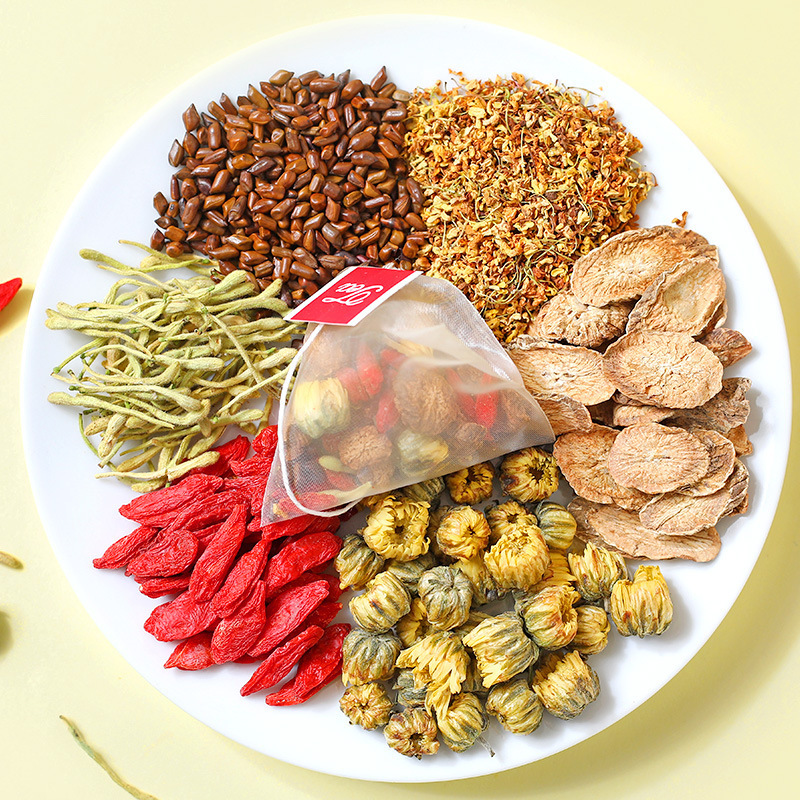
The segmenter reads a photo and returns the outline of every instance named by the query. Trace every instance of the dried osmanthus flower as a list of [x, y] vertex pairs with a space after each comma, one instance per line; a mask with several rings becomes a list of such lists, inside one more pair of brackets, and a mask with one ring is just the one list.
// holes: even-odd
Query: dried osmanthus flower
[[473, 505], [491, 498], [493, 491], [494, 468], [491, 462], [486, 461], [457, 471], [448, 475], [444, 479], [453, 501], [460, 504]]
[[426, 686], [417, 687], [412, 669], [403, 669], [398, 671], [392, 688], [397, 691], [397, 703], [402, 706], [411, 707], [424, 707], [427, 690]]
[[465, 574], [472, 587], [472, 599], [473, 605], [481, 605], [496, 600], [504, 593], [499, 590], [491, 574], [486, 565], [483, 553], [479, 553], [470, 559], [459, 559], [452, 565]]
[[399, 459], [399, 466], [403, 473], [412, 478], [420, 478], [429, 473], [445, 460], [449, 453], [449, 448], [446, 442], [441, 438], [419, 433], [406, 429], [401, 432], [395, 442]]
[[581, 597], [573, 589], [562, 586], [550, 586], [533, 595], [524, 595], [516, 600], [515, 609], [522, 619], [525, 630], [535, 643], [544, 649], [553, 650], [564, 647], [572, 641], [577, 630], [578, 617], [572, 602]]
[[491, 531], [489, 540], [492, 545], [504, 534], [514, 531], [519, 526], [538, 526], [536, 517], [515, 500], [509, 500], [501, 503], [495, 503], [486, 508], [485, 515]]
[[440, 496], [444, 490], [445, 486], [443, 478], [439, 477], [435, 477], [417, 483], [406, 486], [399, 490], [403, 496], [413, 500], [430, 503], [429, 504], [432, 511], [438, 508]]
[[428, 619], [424, 602], [418, 596], [412, 599], [409, 612], [400, 619], [396, 624], [396, 631], [404, 647], [409, 647], [415, 642], [423, 638], [434, 630]]
[[541, 702], [536, 694], [530, 687], [527, 680], [521, 677], [493, 686], [489, 692], [486, 702], [486, 711], [496, 717], [503, 728], [514, 734], [525, 735], [530, 734], [538, 728], [543, 716], [543, 708]]
[[397, 577], [409, 591], [413, 597], [419, 594], [417, 590], [419, 579], [424, 572], [436, 566], [436, 560], [432, 552], [427, 552], [410, 561], [401, 561], [394, 559], [386, 561], [384, 569]]
[[434, 709], [438, 712], [447, 707], [453, 695], [460, 691], [467, 674], [469, 663], [469, 655], [460, 637], [454, 632], [441, 631], [430, 634], [399, 653], [397, 667], [403, 669], [412, 668], [417, 687], [427, 686], [425, 705], [426, 709]]
[[505, 493], [519, 502], [531, 502], [546, 499], [558, 489], [558, 468], [554, 457], [540, 448], [529, 447], [503, 457], [500, 467], [500, 481]]
[[621, 580], [615, 584], [611, 594], [610, 613], [618, 631], [624, 636], [636, 635], [640, 637], [663, 633], [672, 621], [673, 608], [668, 587], [658, 566], [641, 565], [636, 569], [633, 581]]
[[339, 458], [344, 467], [356, 472], [377, 466], [390, 459], [392, 452], [392, 443], [386, 435], [379, 432], [375, 425], [364, 425], [348, 432], [343, 435], [339, 443]]
[[463, 643], [473, 651], [483, 682], [483, 686], [487, 688], [504, 681], [521, 672], [538, 659], [538, 648], [525, 634], [521, 620], [514, 612], [507, 612], [484, 620], [463, 637]]
[[577, 630], [570, 644], [571, 648], [586, 656], [595, 654], [600, 652], [607, 646], [610, 629], [610, 624], [605, 610], [599, 607], [591, 605], [584, 605], [576, 608], [577, 618]]
[[458, 408], [454, 391], [446, 379], [440, 374], [426, 367], [408, 362], [400, 371], [393, 382], [394, 400], [403, 424], [411, 431], [429, 436], [438, 436], [456, 419]]
[[571, 571], [577, 579], [577, 590], [586, 601], [593, 601], [610, 596], [615, 583], [627, 577], [627, 568], [623, 557], [618, 554], [603, 547], [597, 546], [589, 542], [582, 553], [569, 553], [567, 557]]
[[364, 630], [373, 633], [385, 633], [402, 617], [409, 612], [411, 599], [407, 590], [397, 578], [389, 573], [381, 572], [368, 583], [363, 593], [352, 598], [349, 604], [349, 609], [355, 620]]
[[555, 653], [548, 653], [541, 664], [534, 672], [533, 688], [546, 710], [553, 715], [562, 719], [571, 719], [578, 715], [592, 702], [598, 697], [600, 689], [599, 681], [595, 672], [577, 652], [572, 651], [560, 656]]
[[423, 708], [414, 707], [405, 709], [392, 715], [384, 729], [384, 734], [388, 745], [403, 755], [420, 758], [424, 755], [435, 754], [439, 748], [439, 743], [437, 739], [438, 730], [435, 722], [431, 714]]
[[577, 528], [576, 520], [572, 515], [563, 505], [550, 501], [542, 501], [535, 507], [535, 515], [549, 548], [562, 551], [568, 550], [572, 544]]
[[428, 620], [433, 628], [440, 630], [448, 630], [462, 625], [468, 618], [472, 600], [472, 585], [464, 573], [454, 567], [446, 566], [438, 566], [423, 573], [418, 584], [419, 596], [425, 606]]
[[351, 534], [345, 537], [341, 549], [334, 560], [334, 564], [340, 579], [340, 589], [350, 588], [360, 590], [383, 569], [385, 561], [384, 557], [370, 549], [359, 534]]
[[500, 589], [515, 589], [530, 590], [542, 579], [550, 562], [550, 553], [540, 529], [536, 526], [527, 526], [505, 534], [486, 552], [484, 559], [488, 569]]
[[392, 558], [402, 561], [410, 561], [428, 551], [428, 541], [426, 537], [429, 515], [427, 503], [413, 501], [390, 493], [372, 510], [368, 517], [363, 533], [364, 540], [370, 548], [386, 558]]
[[393, 704], [384, 687], [379, 683], [372, 682], [348, 687], [339, 701], [340, 710], [349, 718], [351, 724], [356, 724], [367, 730], [373, 730], [387, 724], [391, 716]]
[[463, 505], [452, 509], [443, 517], [436, 531], [436, 540], [440, 550], [453, 558], [471, 558], [483, 550], [487, 545], [490, 534], [489, 524], [481, 512], [469, 506]]
[[345, 685], [350, 684], [358, 685], [383, 680], [388, 680], [394, 675], [396, 658], [402, 648], [401, 640], [395, 635], [391, 633], [376, 634], [353, 628], [345, 637], [342, 649], [342, 680]]
[[442, 713], [437, 715], [437, 724], [445, 744], [454, 752], [463, 752], [473, 746], [488, 725], [488, 720], [479, 697], [475, 694], [468, 692], [463, 692], [453, 697], [447, 709]]
[[348, 394], [342, 383], [336, 377], [322, 380], [297, 382], [292, 391], [292, 421], [302, 432], [315, 439], [326, 433], [339, 431], [346, 427], [350, 419], [350, 406]]

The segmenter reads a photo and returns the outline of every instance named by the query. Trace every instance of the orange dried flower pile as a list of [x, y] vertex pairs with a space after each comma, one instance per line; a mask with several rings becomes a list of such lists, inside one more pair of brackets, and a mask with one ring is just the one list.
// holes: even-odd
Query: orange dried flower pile
[[588, 106], [575, 90], [528, 80], [514, 72], [511, 79], [469, 80], [454, 72], [457, 84], [449, 89], [441, 81], [431, 88], [416, 91], [409, 104], [409, 128], [405, 142], [410, 174], [422, 188], [426, 202], [422, 216], [428, 228], [428, 240], [414, 266], [434, 276], [450, 280], [473, 302], [500, 341], [509, 342], [525, 331], [537, 308], [568, 284], [573, 262], [614, 234], [636, 226], [636, 209], [656, 180], [631, 159], [642, 144], [616, 120], [614, 110], [604, 102]]

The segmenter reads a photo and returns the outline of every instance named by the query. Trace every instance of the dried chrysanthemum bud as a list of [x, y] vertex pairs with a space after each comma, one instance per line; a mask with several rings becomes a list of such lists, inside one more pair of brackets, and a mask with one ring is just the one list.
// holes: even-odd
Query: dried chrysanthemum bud
[[461, 692], [469, 692], [475, 694], [485, 694], [486, 690], [483, 684], [482, 678], [475, 659], [470, 656], [466, 676], [461, 688]]
[[403, 755], [420, 758], [424, 755], [435, 754], [439, 748], [437, 737], [438, 730], [435, 721], [429, 712], [422, 708], [413, 707], [405, 709], [392, 715], [384, 729], [384, 734], [388, 745]]
[[458, 559], [452, 566], [464, 573], [472, 587], [473, 605], [481, 605], [496, 600], [501, 594], [492, 576], [487, 567], [482, 552], [469, 559]]
[[454, 696], [446, 710], [442, 713], [437, 715], [437, 723], [444, 742], [453, 752], [462, 752], [470, 748], [487, 727], [488, 721], [480, 700], [477, 695], [467, 692], [463, 692]]
[[419, 596], [426, 609], [428, 620], [433, 628], [441, 630], [448, 630], [462, 625], [468, 618], [472, 600], [472, 585], [463, 573], [454, 567], [440, 566], [424, 572], [418, 583]]
[[407, 590], [397, 578], [389, 573], [381, 572], [368, 583], [363, 593], [352, 598], [349, 604], [350, 611], [358, 625], [368, 632], [375, 633], [385, 633], [402, 617], [410, 611], [411, 597]]
[[632, 582], [625, 579], [617, 582], [611, 591], [610, 613], [617, 629], [623, 636], [636, 635], [640, 637], [662, 634], [672, 621], [673, 608], [668, 587], [658, 566], [641, 565], [637, 568]]
[[491, 498], [493, 491], [494, 468], [491, 462], [486, 461], [460, 470], [445, 476], [444, 480], [454, 502], [464, 505], [472, 505], [482, 502]]
[[550, 562], [542, 578], [530, 591], [533, 593], [540, 591], [548, 586], [564, 586], [568, 588], [574, 588], [577, 580], [570, 570], [566, 554], [557, 550], [549, 549]]
[[519, 527], [538, 527], [536, 517], [515, 500], [509, 500], [504, 502], [491, 504], [484, 512], [491, 531], [489, 540], [492, 545], [503, 535], [514, 531]]
[[382, 463], [389, 459], [392, 453], [392, 443], [386, 435], [379, 432], [374, 425], [366, 425], [344, 433], [339, 444], [339, 458], [344, 467], [356, 472]]
[[550, 556], [545, 540], [539, 528], [526, 526], [504, 535], [486, 552], [484, 559], [487, 567], [498, 586], [502, 589], [518, 589], [529, 590], [541, 580], [550, 562]]
[[575, 635], [570, 643], [570, 647], [584, 655], [592, 655], [600, 652], [607, 646], [610, 624], [605, 610], [599, 607], [590, 605], [576, 607], [578, 625]]
[[353, 628], [345, 637], [342, 649], [342, 680], [345, 685], [350, 684], [358, 685], [392, 678], [395, 671], [395, 661], [402, 647], [401, 639], [391, 633], [376, 634]]
[[360, 590], [376, 575], [382, 570], [385, 561], [383, 557], [369, 548], [360, 535], [352, 534], [345, 537], [341, 549], [334, 560], [334, 564], [340, 579], [340, 589], [350, 588]]
[[505, 493], [519, 502], [531, 502], [546, 499], [558, 489], [558, 468], [554, 457], [540, 448], [529, 447], [506, 456], [500, 464], [500, 481]]
[[492, 615], [479, 611], [471, 610], [465, 623], [452, 631], [462, 637], [469, 633], [483, 621], [492, 618]]
[[424, 603], [418, 596], [412, 599], [409, 612], [400, 619], [396, 624], [396, 631], [404, 647], [408, 647], [415, 642], [431, 633], [433, 629], [428, 619]]
[[411, 478], [420, 478], [434, 469], [447, 458], [449, 451], [448, 445], [443, 439], [414, 432], [410, 430], [404, 430], [397, 438], [396, 443], [400, 469]]
[[451, 696], [459, 692], [466, 677], [469, 661], [469, 655], [459, 636], [451, 632], [435, 632], [416, 642], [399, 654], [396, 665], [400, 668], [412, 668], [416, 685], [428, 687], [425, 704], [427, 709], [433, 709], [438, 712], [449, 704]]
[[430, 509], [433, 510], [439, 506], [440, 497], [445, 487], [443, 478], [439, 477], [435, 477], [430, 479], [406, 486], [399, 490], [402, 495], [412, 500], [429, 503]]
[[439, 564], [447, 564], [451, 563], [455, 560], [443, 552], [437, 543], [436, 533], [442, 521], [454, 507], [447, 505], [441, 505], [434, 511], [430, 512], [427, 533], [430, 545], [430, 550]]
[[391, 716], [393, 704], [384, 687], [378, 683], [367, 683], [348, 687], [339, 702], [340, 709], [349, 719], [351, 724], [356, 724], [368, 730], [373, 730], [387, 724]]
[[436, 541], [439, 549], [452, 558], [471, 558], [484, 549], [487, 545], [490, 533], [488, 522], [481, 512], [468, 506], [459, 506], [453, 508], [443, 517], [436, 531]]
[[322, 380], [301, 382], [296, 384], [292, 392], [292, 421], [302, 432], [315, 439], [326, 433], [342, 430], [350, 421], [350, 407], [348, 395], [342, 383], [336, 377]]
[[553, 715], [562, 719], [570, 719], [580, 714], [586, 706], [598, 697], [600, 689], [599, 681], [595, 672], [577, 652], [571, 651], [562, 656], [552, 653], [547, 654], [541, 664], [534, 672], [533, 688], [546, 710]]
[[453, 389], [442, 375], [426, 367], [406, 362], [393, 382], [394, 400], [403, 424], [413, 432], [430, 436], [436, 436], [443, 432], [457, 416], [458, 408]]
[[551, 501], [542, 501], [536, 506], [535, 513], [540, 528], [550, 548], [561, 551], [567, 551], [572, 544], [577, 528], [576, 520], [564, 506]]
[[493, 686], [489, 692], [486, 702], [486, 711], [496, 717], [503, 728], [514, 734], [526, 735], [531, 733], [537, 729], [543, 716], [543, 708], [541, 702], [526, 680], [520, 677]]
[[514, 612], [507, 612], [485, 620], [463, 637], [463, 643], [473, 651], [483, 680], [483, 685], [487, 688], [510, 678], [530, 666], [539, 657], [536, 645], [525, 635], [520, 618]]
[[627, 577], [626, 565], [623, 557], [605, 548], [588, 543], [582, 553], [568, 553], [568, 560], [571, 571], [577, 579], [577, 589], [583, 598], [589, 601], [597, 600], [611, 595], [612, 588], [616, 582]]
[[428, 551], [428, 542], [426, 537], [429, 515], [427, 503], [416, 502], [390, 493], [369, 514], [363, 533], [364, 540], [370, 548], [386, 558], [391, 558], [401, 561], [410, 561]]
[[411, 707], [424, 707], [427, 690], [427, 686], [417, 686], [412, 669], [402, 669], [397, 672], [393, 687], [397, 692], [397, 703], [402, 706]]
[[515, 602], [515, 609], [522, 619], [526, 631], [536, 644], [545, 649], [554, 650], [566, 646], [574, 638], [577, 628], [577, 614], [572, 602], [580, 597], [577, 592], [569, 588], [552, 586], [532, 595], [524, 595]]
[[413, 597], [417, 594], [417, 587], [419, 579], [425, 571], [436, 566], [436, 560], [433, 554], [428, 552], [410, 561], [399, 561], [395, 559], [391, 559], [386, 562], [384, 566], [385, 571], [394, 574], [409, 591]]

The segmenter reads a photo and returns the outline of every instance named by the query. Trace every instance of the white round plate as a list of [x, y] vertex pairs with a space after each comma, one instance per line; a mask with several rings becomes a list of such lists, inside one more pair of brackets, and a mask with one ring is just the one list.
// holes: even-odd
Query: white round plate
[[[790, 432], [790, 365], [782, 314], [768, 267], [744, 215], [720, 177], [685, 135], [649, 102], [613, 76], [576, 55], [520, 32], [456, 18], [416, 16], [378, 16], [329, 22], [276, 37], [230, 57], [175, 90], [134, 125], [94, 171], [64, 220], [45, 262], [32, 303], [24, 351], [22, 402], [25, 449], [37, 505], [52, 546], [76, 593], [103, 633], [135, 669], [181, 708], [228, 737], [272, 757], [317, 771], [367, 780], [405, 782], [449, 780], [491, 773], [532, 762], [574, 745], [609, 726], [650, 698], [694, 656], [724, 618], [746, 581], [769, 532], [784, 476]], [[749, 512], [722, 523], [723, 552], [710, 564], [665, 562], [662, 567], [675, 600], [675, 620], [664, 636], [632, 641], [613, 634], [608, 649], [590, 660], [601, 680], [602, 694], [580, 717], [567, 723], [548, 716], [534, 735], [509, 736], [493, 722], [486, 736], [495, 752], [493, 757], [480, 745], [461, 755], [441, 749], [437, 756], [419, 760], [404, 758], [386, 746], [383, 735], [350, 725], [338, 709], [341, 686], [331, 685], [304, 706], [267, 708], [260, 693], [243, 699], [238, 690], [254, 669], [244, 665], [227, 665], [199, 672], [166, 671], [162, 666], [173, 647], [147, 635], [141, 625], [157, 602], [141, 595], [136, 584], [120, 572], [94, 570], [91, 559], [132, 528], [116, 511], [132, 495], [112, 480], [95, 480], [96, 462], [79, 437], [75, 410], [48, 404], [46, 394], [61, 387], [49, 373], [82, 338], [44, 328], [45, 310], [60, 301], [75, 302], [103, 297], [114, 277], [79, 259], [79, 248], [96, 248], [135, 264], [136, 253], [117, 244], [119, 238], [147, 242], [153, 228], [152, 195], [169, 187], [168, 149], [182, 131], [181, 114], [192, 102], [201, 108], [224, 93], [235, 97], [281, 68], [339, 73], [347, 68], [366, 81], [384, 64], [399, 87], [409, 89], [447, 78], [451, 69], [486, 78], [520, 72], [531, 78], [595, 91], [615, 108], [619, 119], [646, 145], [639, 159], [658, 178], [658, 185], [640, 208], [642, 225], [667, 224], [688, 210], [688, 225], [718, 246], [729, 289], [729, 323], [753, 341], [753, 353], [727, 372], [752, 378], [752, 414], [747, 427], [756, 451], [747, 460], [752, 476]]]

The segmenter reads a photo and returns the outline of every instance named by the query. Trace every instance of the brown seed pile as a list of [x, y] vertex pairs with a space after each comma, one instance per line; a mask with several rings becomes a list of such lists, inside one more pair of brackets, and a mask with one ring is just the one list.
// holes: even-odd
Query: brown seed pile
[[263, 287], [276, 278], [284, 282], [282, 300], [294, 306], [348, 266], [364, 262], [407, 269], [426, 236], [421, 216], [423, 197], [418, 185], [409, 176], [401, 151], [406, 131], [407, 95], [389, 81], [384, 67], [367, 84], [350, 77], [349, 71], [335, 76], [312, 71], [297, 75], [282, 69], [235, 101], [224, 94], [202, 114], [192, 105], [182, 114], [186, 134], [172, 145], [168, 162], [177, 169], [171, 180], [169, 198], [159, 191], [153, 202], [158, 215], [151, 245], [174, 256], [194, 249], [219, 261], [222, 275], [241, 268], [252, 276], [251, 281]]

